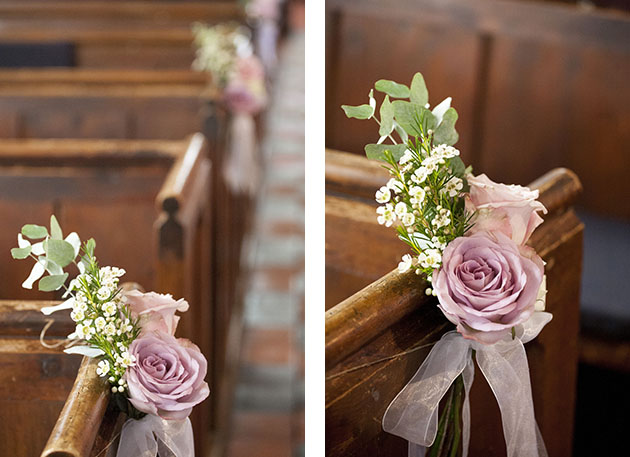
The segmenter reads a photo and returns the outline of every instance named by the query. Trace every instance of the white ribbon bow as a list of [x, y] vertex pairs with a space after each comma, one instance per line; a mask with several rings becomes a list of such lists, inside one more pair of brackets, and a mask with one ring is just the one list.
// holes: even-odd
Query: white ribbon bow
[[166, 420], [150, 414], [139, 420], [129, 419], [124, 424], [121, 432], [121, 436], [117, 453], [117, 457], [156, 457], [159, 451], [160, 457], [194, 457], [194, 441], [191, 423], [189, 419], [181, 420]]
[[474, 366], [472, 358], [472, 349], [476, 351], [477, 362], [496, 398], [500, 408], [508, 457], [547, 457], [545, 446], [535, 420], [528, 364], [523, 344], [535, 338], [552, 317], [548, 312], [535, 312], [527, 322], [517, 328], [515, 338], [510, 337], [491, 345], [486, 345], [464, 338], [455, 331], [446, 333], [434, 347], [413, 377], [390, 404], [383, 418], [383, 430], [409, 440], [409, 457], [423, 457], [425, 449], [433, 444], [437, 432], [439, 403], [455, 379], [462, 373], [465, 390], [465, 397], [462, 412], [463, 429], [462, 433], [463, 457], [467, 457], [470, 437], [470, 410], [468, 397], [474, 376]]

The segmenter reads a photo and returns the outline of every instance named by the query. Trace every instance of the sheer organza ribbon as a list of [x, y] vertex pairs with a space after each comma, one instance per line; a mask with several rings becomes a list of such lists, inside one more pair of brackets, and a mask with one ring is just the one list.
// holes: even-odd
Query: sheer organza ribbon
[[433, 348], [414, 376], [390, 404], [383, 418], [383, 430], [409, 440], [409, 457], [422, 457], [426, 448], [434, 443], [438, 426], [438, 407], [440, 401], [456, 378], [462, 373], [465, 390], [465, 397], [462, 412], [462, 435], [463, 457], [467, 457], [470, 437], [470, 418], [469, 393], [474, 377], [473, 348], [476, 352], [476, 360], [496, 398], [500, 409], [508, 457], [547, 457], [547, 452], [535, 419], [528, 364], [524, 344], [535, 338], [553, 316], [548, 312], [535, 312], [527, 322], [517, 328], [515, 338], [506, 339], [491, 345], [486, 345], [464, 338], [455, 331], [446, 333]]
[[230, 136], [230, 141], [229, 152], [223, 173], [228, 185], [233, 192], [253, 195], [256, 191], [259, 185], [260, 177], [259, 165], [257, 156], [256, 135], [256, 128], [254, 119], [252, 115], [247, 113], [234, 113], [231, 119], [231, 123], [229, 132]]
[[190, 420], [166, 420], [154, 415], [148, 415], [139, 420], [130, 419], [125, 422], [122, 429], [117, 453], [117, 457], [156, 457], [158, 453], [162, 457], [194, 457], [194, 443], [193, 432]]

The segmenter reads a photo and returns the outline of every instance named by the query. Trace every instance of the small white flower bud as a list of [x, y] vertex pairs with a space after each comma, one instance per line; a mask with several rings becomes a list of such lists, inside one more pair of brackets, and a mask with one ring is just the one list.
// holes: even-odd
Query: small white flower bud
[[427, 288], [425, 291], [426, 295], [432, 295], [433, 291], [432, 288]]

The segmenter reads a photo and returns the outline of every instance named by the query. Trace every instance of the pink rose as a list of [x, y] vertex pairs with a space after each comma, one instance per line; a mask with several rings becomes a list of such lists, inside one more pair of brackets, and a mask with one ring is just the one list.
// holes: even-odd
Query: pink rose
[[236, 63], [235, 70], [223, 92], [224, 100], [229, 109], [234, 112], [251, 114], [255, 114], [262, 110], [266, 104], [267, 97], [266, 92], [264, 74], [264, 69], [259, 59], [252, 54], [251, 56], [239, 58]]
[[511, 328], [526, 321], [535, 310], [535, 304], [544, 274], [544, 265], [542, 259], [529, 247], [518, 245], [500, 231], [495, 233], [478, 233], [468, 237], [459, 237], [449, 243], [444, 252], [440, 269], [434, 275], [433, 285], [440, 303], [439, 307], [450, 321], [457, 325], [457, 330], [466, 338], [473, 339], [486, 344], [495, 343], [510, 333]]
[[469, 233], [498, 231], [505, 234], [518, 244], [525, 244], [537, 226], [544, 221], [538, 214], [538, 210], [547, 213], [546, 208], [537, 199], [539, 194], [537, 190], [533, 191], [526, 187], [515, 185], [508, 185], [496, 183], [490, 180], [484, 173], [475, 177], [470, 175], [467, 179], [470, 186], [470, 191], [466, 198], [466, 209], [471, 212], [477, 210], [478, 214]]
[[129, 389], [129, 400], [135, 408], [148, 414], [157, 415], [165, 419], [186, 419], [194, 407], [209, 396], [209, 388], [204, 380], [207, 370], [207, 361], [196, 345], [185, 339], [177, 339], [166, 333], [157, 331], [142, 335], [131, 343], [128, 352], [136, 358], [135, 365], [128, 367], [124, 376]]
[[157, 330], [165, 332], [173, 336], [180, 318], [174, 314], [176, 311], [183, 312], [188, 311], [189, 305], [184, 299], [174, 300], [170, 294], [160, 294], [153, 292], [143, 293], [134, 290], [125, 293], [127, 303], [133, 316], [140, 318], [140, 325], [143, 332], [149, 332]]

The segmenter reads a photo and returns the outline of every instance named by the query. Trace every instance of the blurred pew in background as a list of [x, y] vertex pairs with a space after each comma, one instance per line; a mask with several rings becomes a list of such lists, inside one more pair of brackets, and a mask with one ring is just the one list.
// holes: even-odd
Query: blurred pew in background
[[[5, 52], [10, 52], [10, 45], [65, 43], [75, 50], [71, 66], [101, 68], [130, 68], [189, 69], [194, 57], [191, 26], [195, 22], [215, 23], [229, 21], [243, 21], [245, 16], [241, 5], [236, 1], [197, 2], [159, 1], [133, 1], [119, 2], [97, 1], [73, 1], [53, 2], [43, 1], [9, 2], [2, 1], [0, 5], [0, 43], [5, 47], [0, 47]], [[33, 60], [37, 61], [38, 55], [34, 53]]]
[[[452, 327], [435, 306], [435, 299], [424, 294], [426, 283], [413, 273], [401, 275], [394, 271], [373, 282], [374, 276], [392, 267], [407, 250], [392, 229], [377, 225], [374, 204], [365, 202], [363, 189], [372, 185], [376, 175], [365, 174], [370, 183], [363, 181], [360, 176], [342, 172], [344, 165], [365, 159], [344, 158], [342, 154], [329, 151], [327, 155], [326, 244], [326, 440], [327, 456], [361, 456], [369, 453], [387, 456], [407, 456], [407, 443], [382, 431], [381, 420], [385, 409], [419, 367], [430, 347], [404, 354], [402, 352], [435, 342]], [[550, 172], [531, 185], [541, 190], [541, 200], [550, 211], [529, 242], [547, 263], [548, 282], [547, 308], [555, 317], [537, 339], [527, 345], [536, 414], [550, 456], [565, 456], [571, 453], [578, 350], [579, 292], [582, 252], [581, 246], [583, 226], [571, 208], [582, 186], [576, 176], [568, 170], [558, 169]], [[476, 376], [471, 395], [472, 432], [470, 455], [504, 455], [505, 449], [498, 407], [483, 376]], [[348, 296], [365, 285], [363, 289], [336, 305], [329, 302], [328, 297]], [[351, 167], [364, 173], [372, 163]], [[342, 191], [345, 185], [350, 191], [344, 195]]]

